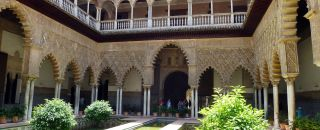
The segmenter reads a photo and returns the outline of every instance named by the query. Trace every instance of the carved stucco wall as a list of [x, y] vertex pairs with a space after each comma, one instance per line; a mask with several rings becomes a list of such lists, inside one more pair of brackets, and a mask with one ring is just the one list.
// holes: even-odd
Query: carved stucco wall
[[103, 64], [115, 71], [120, 83], [121, 84], [126, 72], [134, 66], [142, 75], [144, 84], [153, 84], [153, 64], [158, 54], [162, 48], [170, 44], [174, 45], [181, 49], [187, 60], [189, 68], [189, 84], [192, 85], [198, 86], [199, 79], [201, 75], [208, 67], [212, 67], [221, 75], [221, 79], [227, 83], [230, 83], [230, 77], [237, 67], [241, 66], [248, 70], [252, 76], [254, 72], [253, 68], [254, 64], [252, 59], [254, 58], [253, 52], [251, 48], [251, 38], [211, 38], [207, 39], [182, 39], [176, 40], [142, 41], [128, 42], [114, 43], [100, 44], [98, 45], [101, 50], [103, 58]]
[[299, 68], [297, 50], [297, 41], [299, 40], [296, 34], [296, 28], [297, 4], [298, 0], [286, 0], [282, 1], [273, 1], [267, 11], [256, 30], [253, 36], [253, 41], [252, 41], [255, 57], [256, 68], [255, 75], [255, 80], [256, 84], [262, 83], [263, 84], [268, 84], [268, 82], [278, 82], [282, 76], [286, 78], [289, 77], [295, 77], [299, 72]]

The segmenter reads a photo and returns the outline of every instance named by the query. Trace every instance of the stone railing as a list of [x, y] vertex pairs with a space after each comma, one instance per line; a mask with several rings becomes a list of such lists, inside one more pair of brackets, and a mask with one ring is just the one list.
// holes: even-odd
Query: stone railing
[[211, 26], [219, 28], [225, 28], [229, 29], [236, 28], [241, 28], [246, 18], [247, 13], [245, 12], [224, 13], [206, 14], [201, 15], [183, 16], [177, 16], [153, 17], [151, 20], [147, 18], [122, 19], [115, 20], [111, 20], [99, 21], [98, 19], [91, 16], [86, 12], [81, 9], [69, 0], [45, 0], [50, 4], [54, 5], [68, 14], [75, 17], [75, 18], [89, 26], [89, 27], [98, 31], [106, 33], [112, 31], [123, 30], [144, 29], [161, 28], [165, 28], [170, 29], [170, 27], [188, 27], [207, 26]]

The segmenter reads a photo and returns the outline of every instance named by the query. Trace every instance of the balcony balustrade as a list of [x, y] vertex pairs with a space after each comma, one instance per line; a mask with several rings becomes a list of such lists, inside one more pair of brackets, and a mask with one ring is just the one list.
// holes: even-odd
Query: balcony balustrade
[[[199, 15], [192, 15], [190, 20], [188, 15], [182, 16], [176, 16], [154, 17], [150, 20], [147, 18], [120, 19], [114, 20], [107, 20], [101, 21], [97, 18], [92, 17], [85, 11], [79, 8], [79, 7], [69, 0], [45, 0], [49, 3], [64, 11], [66, 13], [73, 16], [77, 19], [90, 27], [95, 30], [102, 32], [107, 32], [121, 30], [145, 29], [163, 28], [178, 27], [188, 27], [207, 26], [211, 26], [219, 28], [228, 28], [226, 29], [235, 28], [241, 28], [246, 19], [247, 12], [216, 13]], [[153, 26], [147, 26], [151, 24]]]

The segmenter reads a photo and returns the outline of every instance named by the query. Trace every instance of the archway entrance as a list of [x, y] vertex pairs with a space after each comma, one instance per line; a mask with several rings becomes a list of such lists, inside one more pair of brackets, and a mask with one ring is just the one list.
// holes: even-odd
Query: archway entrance
[[[164, 103], [164, 105], [167, 103], [168, 99], [171, 99], [171, 103], [173, 107], [177, 107], [179, 100], [185, 100], [186, 96], [186, 92], [189, 87], [188, 86], [188, 70], [187, 59], [181, 48], [175, 45], [169, 44], [161, 49], [156, 58], [154, 64], [154, 85], [151, 89], [151, 103], [152, 111], [157, 109], [155, 109], [160, 103]], [[176, 95], [173, 95], [177, 93], [180, 93]]]
[[170, 100], [173, 108], [177, 108], [177, 105], [179, 101], [185, 101], [186, 99], [186, 91], [190, 88], [188, 85], [188, 76], [186, 73], [179, 71], [175, 71], [177, 72], [171, 72], [173, 73], [169, 74], [165, 80], [164, 87], [164, 100], [166, 103], [169, 99]]

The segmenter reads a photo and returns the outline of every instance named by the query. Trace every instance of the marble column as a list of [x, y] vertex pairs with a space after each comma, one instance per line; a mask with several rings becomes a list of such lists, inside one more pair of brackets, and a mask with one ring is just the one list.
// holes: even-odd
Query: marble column
[[198, 88], [195, 88], [195, 118], [198, 118]]
[[95, 100], [95, 86], [91, 85], [91, 102], [92, 104]]
[[293, 123], [295, 119], [295, 96], [294, 83], [295, 77], [289, 77], [285, 79], [285, 80], [287, 84], [287, 91], [288, 113], [288, 121], [290, 129], [293, 129]]
[[75, 99], [74, 113], [77, 117], [79, 113], [79, 109], [80, 95], [80, 85], [78, 84], [76, 84]]
[[267, 119], [268, 113], [268, 85], [264, 85], [263, 89], [264, 97], [264, 115], [265, 119]]
[[259, 101], [258, 99], [259, 103], [258, 102], [259, 106], [258, 104], [259, 107], [257, 108], [262, 109], [262, 89], [260, 88], [258, 88], [258, 97]]
[[278, 90], [278, 86], [279, 82], [277, 81], [272, 83], [273, 85], [273, 94], [274, 110], [274, 128], [276, 129], [280, 129], [279, 124], [279, 101], [278, 92], [279, 94]]
[[133, 12], [134, 14], [134, 5], [131, 5], [131, 15], [130, 19], [131, 17], [130, 22], [130, 27], [132, 30], [133, 26], [133, 21], [134, 17], [133, 19], [134, 15]]
[[27, 78], [26, 86], [25, 95], [25, 99], [24, 104], [26, 108], [25, 110], [25, 114], [24, 119], [25, 121], [28, 120], [28, 113], [29, 109], [28, 111], [29, 107], [29, 96], [30, 92], [31, 80], [30, 78]]
[[192, 8], [192, 0], [188, 0], [188, 24], [187, 22], [188, 26], [192, 26], [192, 11], [193, 13]]
[[98, 99], [98, 88], [99, 86], [98, 85], [94, 85], [95, 87], [94, 86], [95, 90], [95, 96], [94, 101], [97, 101]]
[[122, 100], [123, 90], [121, 86], [120, 91], [120, 95], [119, 100], [120, 98], [119, 107], [119, 112], [121, 116], [122, 114]]
[[151, 87], [147, 88], [147, 116], [150, 116], [150, 103], [151, 97], [150, 88]]
[[257, 90], [258, 89], [254, 88], [254, 100], [255, 108], [258, 108], [258, 97]]
[[146, 112], [147, 100], [146, 102], [147, 93], [146, 88], [142, 88], [144, 89], [144, 98], [143, 102], [144, 100], [143, 107], [143, 115], [146, 116], [147, 115]]
[[117, 22], [118, 24], [117, 18], [118, 8], [119, 7], [115, 6], [115, 18], [114, 25], [114, 29], [117, 29]]
[[74, 16], [77, 17], [78, 13], [78, 0], [74, 0], [74, 6], [75, 4], [74, 9]]
[[30, 93], [29, 100], [28, 115], [27, 120], [30, 120], [32, 115], [33, 104], [34, 90], [34, 85], [35, 79], [32, 79], [30, 85], [30, 91], [29, 95]]
[[211, 13], [211, 24], [214, 24], [214, 20], [213, 7], [213, 0], [210, 1], [211, 11], [210, 9]]
[[230, 0], [230, 9], [231, 13], [230, 11], [231, 15], [230, 19], [231, 21], [229, 22], [234, 23], [234, 13], [233, 4], [233, 0]]
[[120, 93], [120, 89], [118, 86], [117, 91], [116, 104], [116, 115], [120, 115], [119, 112], [119, 99]]
[[194, 88], [190, 88], [192, 89], [191, 94], [191, 118], [194, 118], [195, 113], [194, 115], [194, 107], [195, 109], [194, 105], [195, 107], [194, 98]]
[[148, 28], [152, 28], [152, 4], [148, 4]]
[[61, 93], [60, 95], [61, 91], [61, 86], [62, 80], [61, 79], [57, 79], [56, 81], [55, 92], [55, 98], [60, 98], [60, 97]]
[[170, 1], [167, 1], [168, 6], [167, 4], [168, 8], [167, 6], [168, 9], [168, 13], [167, 22], [167, 26], [170, 26], [171, 22], [170, 24], [171, 21], [170, 20], [171, 13], [171, 10], [170, 5], [171, 7], [170, 3], [171, 5]]

